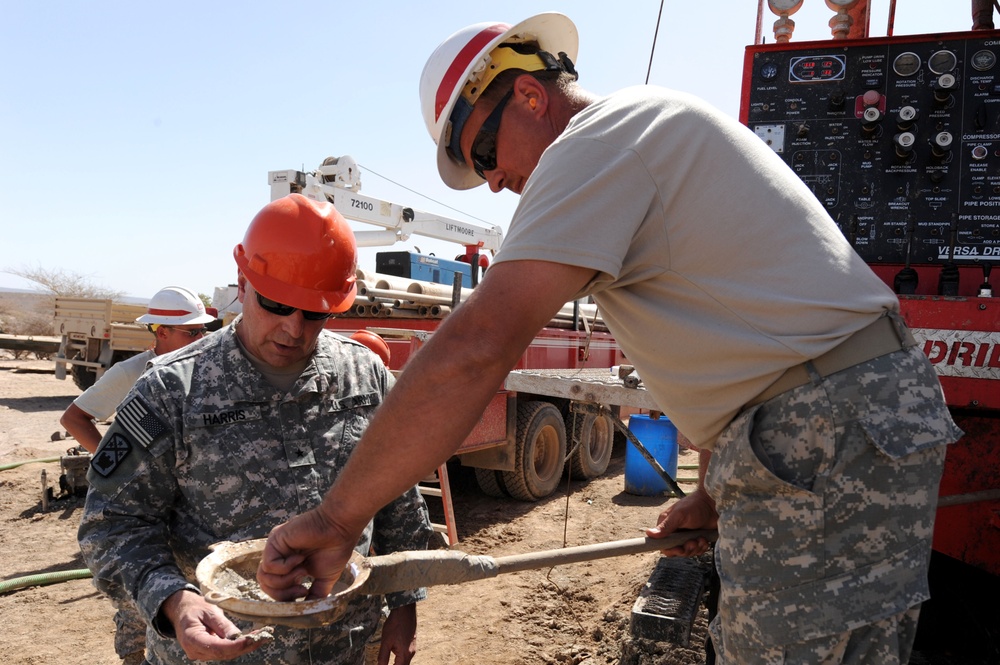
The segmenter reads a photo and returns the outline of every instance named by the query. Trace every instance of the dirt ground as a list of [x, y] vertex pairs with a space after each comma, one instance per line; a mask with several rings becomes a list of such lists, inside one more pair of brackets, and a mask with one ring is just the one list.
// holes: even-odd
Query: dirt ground
[[[705, 610], [695, 623], [689, 646], [630, 639], [629, 622], [633, 605], [660, 556], [650, 553], [503, 575], [492, 580], [430, 589], [430, 598], [419, 605], [417, 665], [475, 662], [479, 665], [551, 663], [567, 664], [690, 665], [704, 662]], [[48, 511], [42, 511], [41, 472], [58, 495], [59, 463], [38, 461], [59, 456], [76, 444], [71, 440], [53, 440], [53, 435], [62, 433], [57, 419], [79, 392], [71, 380], [56, 380], [52, 361], [16, 360], [0, 349], [0, 485], [0, 581], [84, 568], [75, 538], [84, 500], [71, 497], [50, 502]], [[618, 449], [605, 476], [594, 481], [561, 487], [551, 498], [534, 504], [488, 498], [478, 490], [471, 470], [453, 466], [450, 471], [460, 551], [498, 556], [636, 537], [655, 520], [664, 499], [624, 493], [624, 451]], [[0, 593], [0, 663], [7, 665], [114, 665], [119, 662], [113, 650], [113, 608], [86, 578]], [[437, 520], [441, 519], [440, 500], [428, 496], [428, 504]], [[681, 455], [681, 463], [695, 463], [693, 452]]]

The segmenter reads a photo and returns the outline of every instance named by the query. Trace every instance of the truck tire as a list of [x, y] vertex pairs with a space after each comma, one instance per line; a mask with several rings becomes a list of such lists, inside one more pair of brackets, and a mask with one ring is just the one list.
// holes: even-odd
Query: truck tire
[[607, 469], [611, 458], [614, 442], [614, 428], [611, 418], [605, 414], [583, 413], [572, 413], [567, 416], [567, 424], [572, 428], [573, 434], [570, 446], [577, 446], [567, 461], [567, 469], [572, 480], [587, 480], [601, 476]]
[[[71, 365], [71, 372], [74, 382], [81, 391], [85, 391], [96, 382], [96, 371], [88, 367], [77, 365]], [[136, 351], [118, 351], [113, 354], [109, 368], [118, 362], [125, 360], [141, 352]], [[76, 359], [81, 357], [78, 353]]]
[[70, 370], [74, 383], [81, 391], [85, 391], [96, 382], [96, 372], [89, 368], [84, 366], [74, 364], [70, 366]]
[[474, 468], [477, 482], [482, 492], [488, 496], [496, 498], [505, 498], [509, 497], [502, 484], [502, 480], [498, 477], [499, 472], [493, 469]]
[[557, 488], [564, 466], [566, 450], [566, 435], [565, 424], [559, 409], [552, 404], [544, 401], [528, 401], [517, 405], [517, 429], [514, 470], [501, 472], [504, 487], [513, 498], [526, 501], [535, 501], [549, 495]]

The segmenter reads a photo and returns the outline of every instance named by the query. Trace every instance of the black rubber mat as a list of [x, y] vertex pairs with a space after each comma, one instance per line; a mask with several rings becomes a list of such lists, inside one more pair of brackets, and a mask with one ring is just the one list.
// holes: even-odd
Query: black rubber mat
[[688, 646], [691, 629], [697, 617], [711, 570], [711, 564], [698, 559], [661, 557], [633, 606], [631, 614], [630, 631], [632, 637], [671, 643], [682, 646]]

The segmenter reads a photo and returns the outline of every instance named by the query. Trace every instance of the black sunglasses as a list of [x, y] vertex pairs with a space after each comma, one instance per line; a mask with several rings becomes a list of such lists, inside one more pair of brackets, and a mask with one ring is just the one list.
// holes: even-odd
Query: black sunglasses
[[208, 329], [205, 327], [194, 329], [182, 329], [175, 326], [165, 325], [161, 325], [160, 327], [174, 330], [189, 337], [194, 338], [207, 333]]
[[483, 123], [472, 144], [470, 152], [473, 168], [476, 173], [485, 180], [485, 172], [496, 168], [497, 163], [496, 148], [497, 134], [505, 106], [514, 92], [510, 89], [500, 100]]
[[[273, 314], [284, 317], [290, 315], [300, 308], [297, 308], [282, 304], [262, 296], [258, 291], [256, 295], [258, 303], [263, 309]], [[320, 312], [301, 310], [304, 319], [314, 321], [324, 320], [330, 318], [334, 314], [327, 312]]]

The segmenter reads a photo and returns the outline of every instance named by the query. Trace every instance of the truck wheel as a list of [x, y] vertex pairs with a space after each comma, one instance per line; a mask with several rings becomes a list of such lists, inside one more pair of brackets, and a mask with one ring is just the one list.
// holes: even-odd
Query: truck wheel
[[561, 413], [553, 404], [543, 401], [530, 401], [517, 405], [517, 430], [514, 471], [502, 471], [503, 485], [513, 498], [528, 501], [534, 501], [550, 495], [557, 487], [563, 471], [566, 451], [566, 429]]
[[568, 415], [568, 422], [573, 428], [572, 444], [577, 446], [567, 463], [571, 479], [581, 480], [599, 477], [607, 470], [612, 453], [614, 441], [614, 427], [610, 417], [604, 414], [584, 413]]
[[497, 475], [501, 472], [491, 469], [474, 468], [477, 482], [482, 492], [490, 497], [499, 498], [506, 498], [509, 496], [502, 485], [502, 481]]
[[88, 367], [77, 365], [71, 365], [70, 371], [75, 384], [81, 391], [85, 391], [96, 382], [96, 373]]

